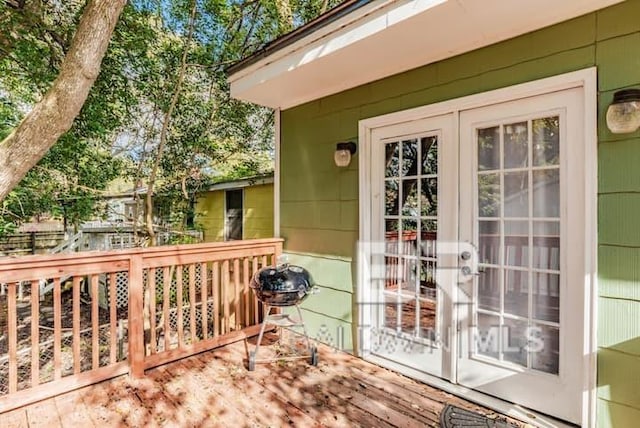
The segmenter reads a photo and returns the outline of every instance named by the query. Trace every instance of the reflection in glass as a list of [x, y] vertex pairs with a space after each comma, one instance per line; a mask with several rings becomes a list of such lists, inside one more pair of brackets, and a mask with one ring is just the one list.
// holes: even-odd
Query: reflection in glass
[[535, 341], [534, 345], [541, 345], [537, 347], [533, 345], [531, 351], [532, 367], [533, 369], [552, 374], [559, 374], [559, 329], [557, 328], [544, 325], [535, 325], [532, 330], [532, 334]]
[[399, 182], [396, 180], [389, 180], [385, 182], [385, 215], [398, 215], [399, 197]]
[[523, 168], [528, 166], [528, 126], [527, 122], [521, 122], [519, 123], [504, 125], [504, 168]]
[[415, 296], [418, 282], [418, 261], [414, 258], [401, 258], [400, 262], [402, 270], [401, 275], [402, 275], [401, 282], [401, 293], [405, 296]]
[[422, 138], [421, 140], [422, 148], [421, 146], [422, 154], [422, 169], [421, 174], [426, 175], [437, 174], [438, 159], [437, 156], [438, 152], [437, 141], [437, 136], [432, 136], [430, 137]]
[[527, 354], [529, 341], [528, 332], [528, 322], [526, 321], [504, 318], [503, 342], [503, 360], [520, 365], [520, 366], [527, 367]]
[[385, 220], [385, 239], [386, 247], [385, 252], [392, 254], [398, 254], [399, 246], [398, 247], [399, 237], [399, 222], [396, 220]]
[[418, 221], [413, 219], [403, 219], [402, 222], [402, 230], [400, 248], [400, 254], [407, 255], [417, 255], [418, 251], [417, 244], [418, 246], [417, 237]]
[[478, 277], [478, 308], [499, 312], [501, 307], [500, 300], [500, 269], [496, 268], [484, 268], [484, 272]]
[[505, 198], [504, 203], [504, 217], [528, 217], [529, 197], [528, 174], [527, 172], [504, 173]]
[[435, 261], [429, 261], [421, 260], [420, 285], [420, 298], [435, 299], [437, 290], [436, 281], [436, 266], [437, 266]]
[[548, 169], [550, 170], [533, 171], [533, 213], [534, 217], [541, 217], [554, 218], [560, 216], [560, 182], [559, 169]]
[[528, 317], [529, 313], [528, 307], [529, 295], [528, 277], [529, 275], [527, 271], [509, 270], [504, 270], [505, 280], [504, 311], [510, 314], [524, 317]]
[[418, 149], [417, 140], [413, 139], [413, 140], [402, 141], [402, 176], [416, 176], [418, 172]]
[[418, 179], [407, 179], [402, 181], [402, 196], [403, 200], [402, 209], [402, 215], [408, 216], [412, 216], [416, 217], [419, 215], [418, 208]]
[[500, 338], [500, 326], [499, 317], [481, 313], [477, 313], [477, 336], [474, 341], [476, 346], [476, 351], [478, 354], [498, 359], [499, 358]]
[[385, 144], [385, 177], [399, 177], [399, 146], [397, 142]]
[[396, 296], [392, 295], [385, 295], [384, 314], [384, 326], [390, 329], [395, 330], [399, 329], [398, 320], [398, 315], [401, 309], [401, 304], [399, 300]]
[[559, 126], [559, 116], [553, 117], [545, 118], [533, 120], [532, 125], [533, 133], [532, 137], [533, 149], [533, 166], [559, 165], [559, 151], [560, 153], [559, 140], [560, 135]]
[[480, 174], [478, 177], [478, 187], [479, 217], [498, 217], [500, 214], [500, 178], [499, 174]]
[[500, 169], [500, 127], [494, 127], [477, 130], [478, 142], [478, 166], [480, 171], [489, 170], [495, 170]]
[[417, 311], [415, 299], [403, 301], [401, 308], [401, 331], [408, 334], [412, 336], [416, 335], [417, 331], [416, 320], [416, 315]]
[[481, 263], [496, 264], [500, 264], [500, 222], [496, 221], [479, 221], [479, 260]]
[[437, 216], [437, 199], [438, 195], [437, 182], [437, 178], [429, 178], [421, 180], [421, 216]]
[[560, 286], [560, 274], [555, 274], [534, 272], [533, 277], [533, 318], [540, 320], [554, 322], [559, 322]]
[[557, 221], [537, 221], [533, 223], [533, 267], [538, 269], [553, 270], [560, 271], [560, 223]]
[[398, 290], [401, 274], [400, 259], [396, 257], [385, 257], [385, 290], [392, 290], [390, 291]]
[[436, 257], [437, 237], [437, 220], [421, 220], [421, 238], [420, 242], [421, 256], [424, 257]]
[[418, 300], [420, 317], [419, 321], [420, 327], [419, 332], [419, 336], [430, 340], [435, 340], [437, 336], [436, 333], [436, 324], [437, 318], [436, 305], [436, 301], [426, 300]]
[[528, 221], [504, 221], [505, 235], [504, 239], [505, 253], [504, 265], [512, 266], [529, 267], [529, 225]]

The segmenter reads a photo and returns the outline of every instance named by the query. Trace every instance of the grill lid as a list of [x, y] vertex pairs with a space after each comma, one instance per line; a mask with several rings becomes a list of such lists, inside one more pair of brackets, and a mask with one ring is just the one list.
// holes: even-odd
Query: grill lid
[[284, 306], [298, 304], [314, 291], [314, 282], [310, 274], [306, 269], [295, 265], [284, 264], [282, 265], [265, 267], [257, 272], [254, 276], [250, 285], [256, 292], [258, 299], [268, 304]]

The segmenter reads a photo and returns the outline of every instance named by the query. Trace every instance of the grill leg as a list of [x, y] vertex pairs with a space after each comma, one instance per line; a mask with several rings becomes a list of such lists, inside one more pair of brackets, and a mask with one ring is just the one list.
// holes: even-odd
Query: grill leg
[[300, 322], [301, 325], [303, 329], [304, 335], [306, 340], [307, 348], [311, 353], [312, 351], [311, 343], [310, 341], [302, 313], [298, 304], [295, 305]]
[[263, 320], [258, 338], [255, 350], [253, 356], [256, 360], [258, 353], [264, 333], [267, 323], [268, 325], [269, 318], [272, 308], [271, 306], [267, 305], [266, 308], [266, 313]]

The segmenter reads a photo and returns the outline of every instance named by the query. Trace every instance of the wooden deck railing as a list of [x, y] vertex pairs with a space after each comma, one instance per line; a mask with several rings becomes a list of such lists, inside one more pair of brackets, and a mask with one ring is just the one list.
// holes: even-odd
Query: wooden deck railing
[[250, 241], [158, 247], [117, 251], [0, 259], [0, 283], [7, 286], [7, 294], [0, 297], [0, 413], [33, 402], [126, 373], [142, 378], [146, 369], [257, 334], [263, 311], [249, 288], [250, 276], [262, 266], [273, 264], [282, 251], [282, 239], [264, 239]]

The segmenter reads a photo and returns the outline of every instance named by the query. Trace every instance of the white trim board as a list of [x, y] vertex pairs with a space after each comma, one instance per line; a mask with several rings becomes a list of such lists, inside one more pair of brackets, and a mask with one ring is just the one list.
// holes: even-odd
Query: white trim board
[[281, 172], [280, 164], [281, 154], [281, 110], [277, 108], [274, 112], [274, 122], [275, 127], [274, 140], [275, 157], [274, 162], [274, 188], [273, 193], [274, 201], [273, 222], [274, 220], [273, 229], [273, 237], [280, 238], [280, 194]]
[[[371, 242], [371, 213], [373, 208], [371, 202], [371, 155], [372, 133], [376, 128], [409, 122], [434, 116], [449, 114], [454, 114], [455, 132], [459, 132], [458, 120], [462, 111], [574, 88], [582, 88], [584, 95], [585, 156], [586, 160], [585, 170], [586, 182], [585, 187], [586, 243], [583, 255], [586, 265], [584, 285], [585, 289], [585, 331], [583, 355], [587, 361], [589, 373], [585, 373], [584, 384], [582, 426], [594, 427], [596, 423], [596, 359], [597, 347], [596, 334], [597, 330], [596, 309], [597, 294], [597, 177], [597, 71], [595, 67], [500, 89], [362, 120], [359, 123], [359, 213], [360, 217], [359, 228], [360, 249], [359, 253], [357, 296], [359, 302], [369, 301], [368, 281], [366, 243]], [[371, 316], [363, 309], [359, 316], [359, 324], [363, 326], [368, 324]], [[487, 406], [493, 407], [487, 395], [484, 399], [475, 400]], [[367, 348], [360, 342], [357, 348], [361, 350]], [[357, 339], [367, 341], [366, 333]], [[370, 356], [360, 354], [364, 359]]]
[[290, 45], [274, 51], [255, 63], [230, 75], [229, 80], [232, 97], [270, 107], [286, 109], [336, 93], [503, 41], [619, 3], [622, 0], [532, 0], [377, 0], [303, 37]]

